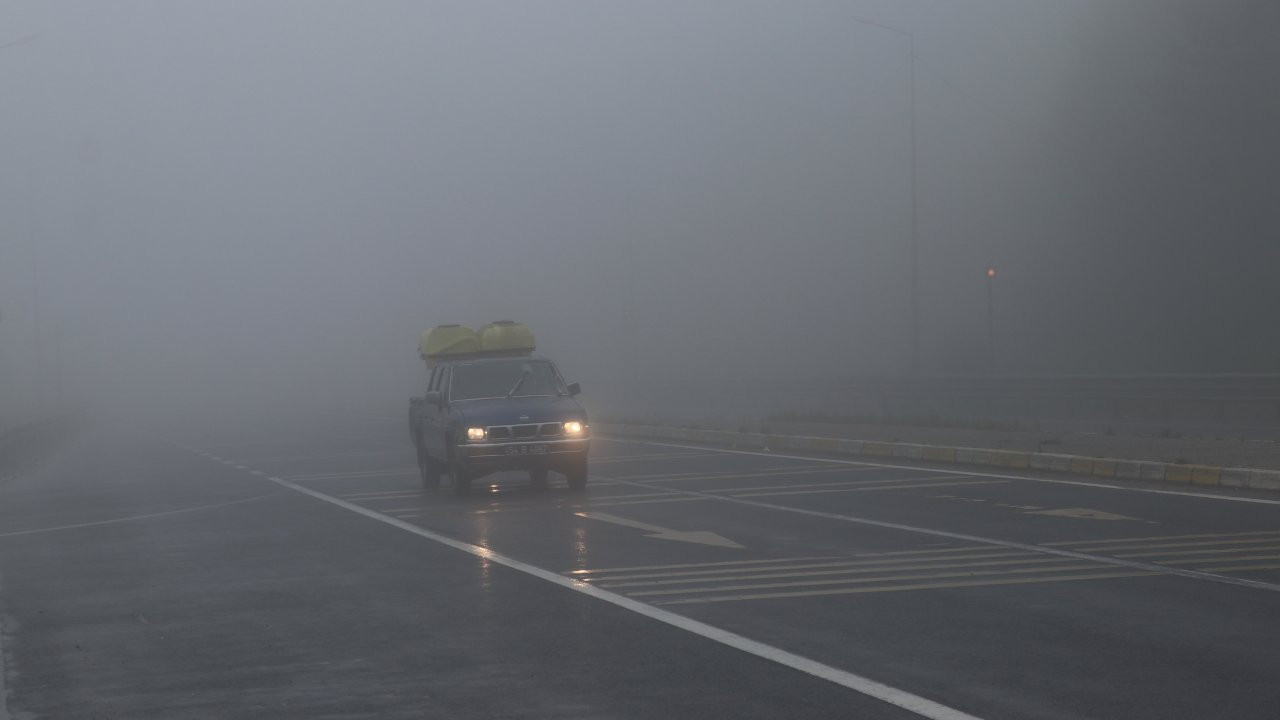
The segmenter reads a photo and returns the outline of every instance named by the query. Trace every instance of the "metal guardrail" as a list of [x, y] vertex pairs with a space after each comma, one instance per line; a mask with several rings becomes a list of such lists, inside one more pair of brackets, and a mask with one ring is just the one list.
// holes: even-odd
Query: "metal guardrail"
[[1078, 426], [1102, 431], [1113, 428], [1142, 428], [1149, 431], [1247, 434], [1239, 431], [1257, 430], [1268, 436], [1280, 433], [1280, 374], [1234, 374], [1228, 375], [996, 376], [957, 376], [917, 378], [777, 379], [646, 382], [641, 381], [595, 382], [587, 386], [588, 396], [603, 413], [623, 412], [633, 417], [763, 417], [783, 415], [850, 420], [986, 421], [1031, 426]]

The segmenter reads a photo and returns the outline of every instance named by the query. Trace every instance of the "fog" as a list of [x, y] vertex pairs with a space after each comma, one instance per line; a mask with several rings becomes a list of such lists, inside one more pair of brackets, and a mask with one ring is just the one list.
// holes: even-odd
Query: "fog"
[[[212, 406], [240, 412], [315, 404], [398, 409], [422, 384], [417, 334], [436, 323], [517, 319], [532, 325], [542, 351], [585, 387], [662, 380], [830, 378], [911, 373], [912, 101], [908, 34], [914, 37], [919, 371], [925, 374], [1239, 372], [1280, 371], [1274, 309], [1280, 299], [1280, 83], [1280, 7], [1270, 0], [943, 0], [838, 2], [297, 2], [7, 2], [0, 11], [0, 392], [8, 422], [77, 406], [193, 412]], [[986, 266], [994, 264], [995, 361], [988, 356]]]

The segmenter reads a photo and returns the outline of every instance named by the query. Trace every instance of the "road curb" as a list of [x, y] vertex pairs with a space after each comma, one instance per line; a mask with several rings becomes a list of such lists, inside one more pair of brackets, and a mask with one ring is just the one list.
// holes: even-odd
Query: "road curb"
[[669, 440], [776, 451], [796, 450], [868, 457], [937, 461], [998, 468], [1043, 470], [1096, 478], [1151, 481], [1199, 487], [1221, 487], [1273, 491], [1280, 491], [1280, 471], [1047, 453], [836, 438], [647, 425], [608, 423], [593, 423], [594, 430], [622, 436], [660, 440]]

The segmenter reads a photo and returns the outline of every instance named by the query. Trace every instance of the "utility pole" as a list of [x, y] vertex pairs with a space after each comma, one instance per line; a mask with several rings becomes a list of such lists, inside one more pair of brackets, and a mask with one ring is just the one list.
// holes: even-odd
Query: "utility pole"
[[853, 17], [855, 22], [888, 31], [906, 37], [909, 63], [908, 74], [910, 153], [910, 232], [909, 245], [910, 279], [909, 285], [910, 301], [911, 358], [910, 367], [912, 377], [919, 377], [921, 370], [920, 345], [918, 232], [918, 189], [916, 71], [916, 46], [914, 34], [906, 30], [863, 18]]

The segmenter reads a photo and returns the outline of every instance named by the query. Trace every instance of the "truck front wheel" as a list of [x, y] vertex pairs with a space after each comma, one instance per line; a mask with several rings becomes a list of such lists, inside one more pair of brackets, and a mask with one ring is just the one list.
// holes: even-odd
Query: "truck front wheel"
[[565, 473], [567, 482], [570, 490], [576, 492], [581, 492], [585, 490], [588, 478], [587, 463], [585, 458], [580, 461], [576, 461], [566, 469]]
[[470, 493], [471, 485], [471, 474], [462, 462], [461, 462], [454, 453], [450, 460], [449, 467], [449, 473], [452, 479], [454, 494], [458, 496], [465, 496]]
[[418, 452], [418, 461], [421, 480], [424, 490], [431, 491], [438, 489], [440, 482], [440, 469], [435, 460], [429, 457], [424, 450], [419, 447]]

